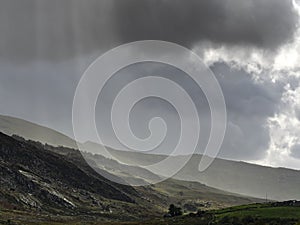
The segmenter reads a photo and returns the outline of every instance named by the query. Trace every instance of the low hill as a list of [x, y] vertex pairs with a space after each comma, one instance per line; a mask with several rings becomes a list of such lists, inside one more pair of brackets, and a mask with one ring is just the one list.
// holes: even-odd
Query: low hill
[[16, 134], [27, 139], [34, 140], [38, 141], [42, 143], [47, 143], [54, 146], [65, 146], [73, 148], [77, 148], [76, 142], [69, 137], [61, 133], [49, 128], [42, 126], [17, 118], [8, 116], [0, 115], [0, 131], [5, 134], [10, 135]]
[[[64, 147], [53, 147], [46, 144], [45, 148], [50, 151], [63, 155], [73, 162], [78, 165], [82, 164], [83, 159], [82, 155], [84, 155], [85, 159], [90, 161], [90, 163], [96, 171], [101, 167], [101, 172], [105, 171], [120, 179], [128, 176], [132, 176], [130, 180], [133, 184], [135, 179], [144, 181], [146, 187], [135, 187], [138, 192], [142, 192], [153, 203], [157, 197], [162, 198], [154, 203], [166, 208], [170, 204], [176, 202], [180, 204], [185, 209], [184, 205], [186, 204], [195, 208], [194, 210], [186, 210], [189, 211], [197, 211], [197, 206], [209, 209], [214, 208], [220, 208], [237, 205], [246, 204], [253, 202], [261, 202], [264, 200], [231, 193], [207, 186], [198, 182], [192, 182], [173, 179], [168, 179], [156, 184], [147, 185], [148, 180], [154, 181], [160, 178], [155, 174], [142, 168], [121, 164], [114, 160], [106, 158], [100, 155], [94, 155], [87, 153], [83, 153], [76, 150]], [[163, 201], [163, 205], [159, 204]]]
[[[265, 198], [266, 194], [271, 199], [275, 200], [300, 199], [300, 194], [299, 190], [300, 182], [300, 171], [283, 168], [273, 168], [242, 162], [220, 159], [216, 159], [210, 167], [204, 172], [200, 173], [198, 170], [198, 165], [202, 156], [200, 155], [193, 155], [190, 161], [175, 177], [176, 179], [199, 182], [215, 188], [230, 192], [237, 193], [241, 195], [252, 196], [259, 198]], [[57, 146], [64, 146], [73, 148], [77, 148], [74, 140], [58, 132], [29, 122], [11, 117], [4, 116], [0, 116], [0, 130], [9, 135], [14, 134], [30, 139]], [[126, 162], [130, 165], [133, 162], [139, 162], [143, 165], [148, 164], [162, 160], [166, 156], [160, 155], [152, 155], [148, 154], [119, 151], [111, 149], [112, 152], [119, 157], [122, 162]], [[112, 165], [104, 157], [98, 156], [98, 158], [95, 163], [101, 168], [106, 170], [111, 173], [115, 173], [122, 176], [126, 176], [130, 173], [132, 173], [132, 169], [126, 165], [121, 165], [117, 171], [113, 171]], [[134, 174], [136, 179], [151, 180], [156, 179], [159, 174], [155, 174], [140, 168], [135, 167], [136, 173]], [[82, 145], [83, 149], [92, 152], [102, 153], [105, 157], [107, 153], [103, 150], [103, 146], [89, 142]], [[172, 157], [176, 164], [183, 156]]]
[[186, 182], [170, 179], [159, 184], [136, 188], [115, 183], [98, 174], [95, 170], [101, 170], [96, 166], [93, 170], [86, 162], [78, 150], [62, 147], [55, 147], [24, 139], [16, 136], [12, 138], [0, 132], [0, 215], [0, 221], [14, 221], [18, 224], [42, 224], [42, 221], [73, 221], [85, 221], [87, 225], [92, 221], [114, 221], [139, 220], [143, 218], [157, 218], [163, 215], [170, 204], [176, 202], [187, 212], [196, 211], [201, 208], [207, 210], [254, 202], [259, 200], [222, 191], [194, 182]]
[[[243, 162], [222, 159], [216, 158], [209, 168], [203, 172], [199, 172], [198, 168], [202, 155], [193, 155], [189, 161], [174, 177], [176, 179], [188, 181], [196, 181], [222, 190], [249, 196], [266, 199], [266, 194], [269, 199], [281, 201], [292, 199], [300, 200], [300, 194], [299, 190], [300, 182], [300, 171], [284, 168], [275, 168], [257, 165]], [[123, 162], [130, 164], [134, 164], [149, 165], [163, 160], [166, 156], [162, 155], [147, 154], [136, 152], [127, 152], [115, 150], [109, 150], [119, 159]], [[189, 156], [173, 156], [168, 159], [173, 160], [173, 164], [179, 163]]]

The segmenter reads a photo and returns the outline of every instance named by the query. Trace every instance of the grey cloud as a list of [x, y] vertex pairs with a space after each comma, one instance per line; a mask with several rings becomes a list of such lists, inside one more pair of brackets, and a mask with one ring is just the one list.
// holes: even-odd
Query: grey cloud
[[[232, 69], [227, 65], [218, 63], [211, 68], [215, 74], [222, 88], [227, 106], [228, 120], [228, 124], [224, 141], [219, 156], [223, 158], [227, 158], [241, 160], [256, 160], [264, 157], [269, 146], [270, 138], [269, 130], [267, 124], [267, 119], [272, 116], [277, 112], [279, 104], [284, 88], [284, 84], [267, 81], [260, 83], [256, 82], [245, 71]], [[126, 84], [137, 78], [150, 75], [157, 75], [165, 77], [174, 81], [181, 85], [190, 95], [196, 105], [200, 118], [201, 129], [200, 140], [197, 150], [198, 154], [203, 152], [208, 140], [210, 128], [210, 113], [208, 103], [201, 89], [192, 81], [183, 72], [165, 65], [154, 63], [144, 63], [131, 66], [118, 72], [108, 83], [98, 101], [97, 108], [98, 122], [98, 128], [105, 127], [101, 134], [104, 140], [111, 145], [117, 148], [122, 148], [116, 142], [110, 122], [110, 110], [113, 100], [121, 88]], [[176, 146], [180, 129], [178, 116], [175, 109], [171, 107], [165, 102], [152, 99], [146, 99], [138, 103], [132, 111], [131, 124], [135, 134], [140, 137], [146, 138], [149, 133], [147, 128], [149, 120], [156, 116], [160, 116], [165, 119], [168, 126], [168, 134], [163, 144], [153, 152], [158, 153], [170, 153]]]
[[99, 54], [104, 51], [125, 42], [143, 39], [161, 39], [180, 43], [191, 47], [199, 41], [206, 40], [221, 44], [229, 44], [250, 45], [270, 49], [274, 49], [292, 38], [297, 24], [298, 17], [292, 6], [292, 0], [249, 0], [245, 1], [235, 0], [206, 0], [202, 1], [194, 0], [185, 1], [179, 0], [89, 0], [85, 1], [79, 0], [22, 0], [0, 0], [0, 59], [9, 61], [43, 59], [59, 61], [78, 55], [89, 55], [95, 52]]
[[[119, 71], [111, 78], [102, 91], [98, 99], [97, 110], [98, 120], [97, 122], [100, 133], [105, 143], [116, 148], [124, 148], [124, 146], [119, 145], [115, 137], [110, 121], [110, 111], [114, 99], [120, 90], [127, 84], [136, 79], [146, 76], [157, 76], [166, 78], [176, 82], [190, 93], [192, 98], [195, 103], [200, 115], [201, 131], [201, 144], [198, 148], [202, 149], [205, 145], [208, 138], [208, 133], [210, 117], [210, 113], [208, 109], [208, 104], [203, 93], [196, 83], [194, 83], [190, 77], [178, 69], [164, 64], [152, 62], [148, 62], [131, 65]], [[157, 98], [148, 98], [136, 104], [131, 113], [130, 122], [133, 130], [136, 135], [144, 138], [149, 135], [148, 124], [151, 118], [159, 116], [164, 119], [168, 126], [168, 132], [165, 141], [152, 153], [160, 153], [169, 154], [174, 150], [180, 135], [180, 118], [174, 107], [165, 101]], [[101, 127], [105, 127], [107, 129], [101, 130]], [[172, 90], [166, 90], [172, 93]]]
[[[12, 68], [12, 64], [1, 64], [0, 93], [1, 113], [19, 117], [54, 128], [72, 136], [71, 112], [73, 95], [81, 73], [74, 68], [74, 63], [70, 62], [61, 64], [46, 64], [39, 61], [30, 66], [26, 65]], [[224, 142], [219, 157], [243, 160], [258, 159], [263, 157], [269, 145], [269, 131], [266, 125], [267, 119], [274, 115], [277, 111], [283, 90], [283, 84], [269, 82], [259, 83], [254, 82], [251, 76], [240, 70], [235, 70], [224, 64], [216, 64], [212, 68], [223, 90], [228, 112], [228, 126]], [[110, 120], [110, 105], [118, 91], [131, 81], [139, 77], [149, 75], [159, 75], [173, 80], [185, 88], [192, 98], [196, 105], [200, 115], [201, 133], [200, 143], [197, 152], [202, 153], [207, 141], [210, 128], [210, 114], [207, 101], [201, 89], [181, 72], [177, 70], [159, 65], [148, 63], [133, 65], [128, 69], [124, 69], [114, 76], [103, 90], [104, 97], [99, 95], [99, 101], [97, 105], [97, 124], [100, 132], [108, 142], [114, 142]], [[132, 112], [132, 127], [136, 135], [143, 138], [149, 135], [147, 127], [150, 118], [160, 116], [166, 120], [170, 132], [167, 137], [166, 141], [172, 143], [163, 145], [156, 152], [170, 153], [176, 143], [172, 140], [178, 138], [180, 127], [178, 123], [178, 116], [173, 108], [165, 102], [152, 99], [148, 99], [138, 103]]]
[[296, 118], [300, 121], [300, 107], [296, 107], [295, 110], [295, 114]]
[[290, 155], [295, 158], [300, 159], [300, 144], [296, 144], [292, 146], [291, 149]]
[[116, 34], [113, 32], [111, 12], [112, 0], [89, 0], [85, 1], [79, 0], [26, 0], [22, 1], [16, 0], [0, 0], [0, 60], [15, 61], [41, 60], [62, 61], [77, 56], [90, 55], [96, 52], [100, 54], [101, 50], [107, 50], [116, 45]]
[[292, 39], [297, 25], [298, 17], [291, 0], [251, 0], [247, 1], [233, 0], [225, 0], [221, 1], [215, 0], [200, 1], [196, 0], [185, 1], [179, 0], [126, 0], [116, 2], [114, 6], [118, 9], [115, 16], [117, 17], [116, 24], [119, 28], [119, 34], [123, 41], [130, 41], [142, 39], [161, 39], [191, 46], [197, 42], [205, 40], [221, 44], [238, 45], [249, 45], [261, 48], [274, 49], [286, 42]]
[[273, 116], [279, 109], [279, 105], [282, 94], [284, 90], [284, 84], [280, 83], [273, 83], [267, 80], [261, 83], [254, 81], [251, 76], [244, 71], [230, 68], [230, 66], [219, 63], [212, 67], [213, 72], [215, 73], [223, 91], [227, 107], [228, 119], [228, 124], [222, 149], [220, 153], [220, 157], [241, 160], [239, 159], [255, 160], [263, 158], [269, 146], [270, 138], [269, 129], [267, 125], [267, 119]]
[[72, 137], [72, 126], [71, 122], [72, 108], [72, 101], [75, 89], [82, 72], [78, 71], [75, 63], [68, 61], [58, 64], [49, 63], [47, 62], [36, 61], [31, 63], [16, 65], [12, 63], [4, 63], [0, 62], [0, 103], [1, 107], [0, 114], [3, 114], [17, 117], [50, 127], [60, 131]]

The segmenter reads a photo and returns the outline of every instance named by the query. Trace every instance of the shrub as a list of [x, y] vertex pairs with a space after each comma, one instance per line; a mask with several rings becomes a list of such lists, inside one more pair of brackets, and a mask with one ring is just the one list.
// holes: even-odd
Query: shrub
[[171, 204], [169, 208], [169, 210], [168, 214], [169, 214], [173, 217], [182, 215], [183, 213], [182, 214], [182, 209], [179, 207], [177, 207], [173, 204]]

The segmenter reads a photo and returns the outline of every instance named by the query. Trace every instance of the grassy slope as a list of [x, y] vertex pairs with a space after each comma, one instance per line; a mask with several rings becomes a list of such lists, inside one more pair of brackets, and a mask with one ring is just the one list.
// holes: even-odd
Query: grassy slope
[[264, 218], [271, 218], [300, 219], [300, 207], [290, 206], [283, 206], [275, 207], [270, 204], [250, 204], [252, 205], [247, 205], [232, 207], [215, 211], [217, 217], [221, 218], [226, 216], [233, 217], [237, 217], [241, 218], [247, 216], [257, 217]]

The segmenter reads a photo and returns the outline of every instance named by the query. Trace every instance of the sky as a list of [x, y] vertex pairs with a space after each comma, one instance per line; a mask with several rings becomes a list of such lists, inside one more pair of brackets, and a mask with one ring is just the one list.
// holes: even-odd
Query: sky
[[[89, 0], [85, 1], [77, 0], [0, 0], [0, 114], [10, 115], [44, 125], [62, 132], [72, 137], [72, 106], [74, 94], [79, 81], [86, 68], [99, 56], [114, 47], [132, 41], [153, 39], [174, 42], [189, 48], [199, 55], [214, 73], [223, 91], [228, 114], [227, 129], [219, 157], [257, 163], [265, 165], [300, 169], [300, 71], [300, 3], [296, 0], [222, 0], [187, 1], [177, 0]], [[199, 153], [203, 150], [210, 126], [208, 106], [203, 92], [182, 71], [157, 63], [145, 63], [120, 70], [108, 83], [103, 102], [97, 103], [97, 126], [101, 129], [109, 144], [118, 146], [106, 117], [113, 98], [123, 85], [143, 74], [162, 74], [181, 84], [194, 100], [204, 128], [200, 138]], [[156, 99], [149, 99], [140, 103], [132, 112], [133, 118], [132, 128], [142, 137], [147, 136], [147, 130], [135, 124], [146, 124], [154, 115], [161, 115], [170, 127], [165, 144], [158, 151], [166, 153], [175, 145], [172, 141], [178, 139], [178, 116], [175, 109], [164, 101]]]

